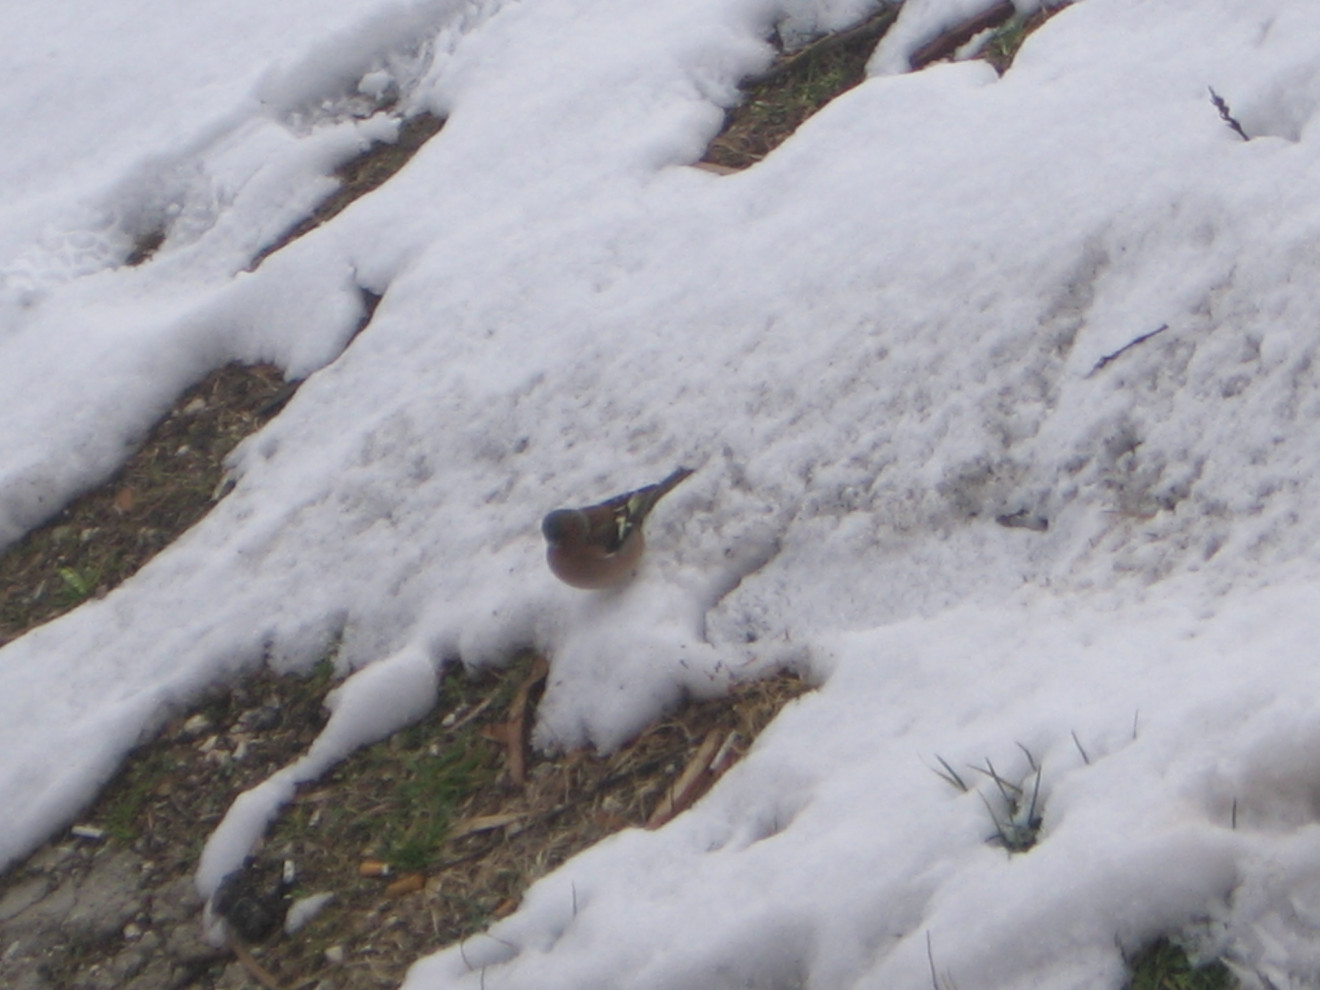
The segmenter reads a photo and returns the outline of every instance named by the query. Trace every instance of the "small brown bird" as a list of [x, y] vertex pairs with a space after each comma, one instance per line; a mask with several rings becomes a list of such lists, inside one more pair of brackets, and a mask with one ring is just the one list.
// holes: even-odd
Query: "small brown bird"
[[591, 590], [605, 589], [621, 584], [633, 576], [644, 549], [643, 522], [659, 500], [694, 471], [681, 467], [658, 483], [616, 496], [598, 504], [576, 509], [561, 509], [550, 512], [543, 520], [542, 530], [548, 544], [547, 561], [553, 573], [564, 582], [576, 588]]

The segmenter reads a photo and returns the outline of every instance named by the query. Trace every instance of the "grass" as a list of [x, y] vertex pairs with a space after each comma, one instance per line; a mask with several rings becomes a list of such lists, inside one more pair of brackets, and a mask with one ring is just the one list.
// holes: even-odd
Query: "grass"
[[[542, 659], [526, 652], [496, 672], [447, 671], [438, 705], [426, 719], [351, 756], [320, 780], [306, 784], [270, 828], [252, 870], [264, 876], [288, 858], [297, 869], [295, 896], [330, 891], [334, 900], [295, 937], [278, 936], [253, 950], [286, 989], [324, 973], [332, 947], [346, 960], [333, 966], [339, 990], [360, 990], [396, 984], [417, 957], [472, 935], [514, 910], [527, 887], [577, 852], [626, 827], [654, 828], [690, 805], [741, 756], [780, 709], [809, 688], [790, 674], [737, 686], [725, 699], [684, 705], [609, 757], [580, 752], [550, 755], [533, 752], [527, 741], [547, 668]], [[215, 693], [175, 719], [133, 755], [83, 819], [150, 861], [149, 889], [193, 872], [202, 845], [237, 795], [304, 753], [324, 723], [323, 698], [335, 682], [328, 662], [303, 678], [256, 673], [229, 691]]]
[[1029, 852], [1037, 843], [1043, 823], [1043, 810], [1040, 806], [1040, 787], [1044, 768], [1026, 747], [1018, 745], [1026, 757], [1031, 772], [1022, 783], [1016, 783], [1002, 776], [987, 756], [984, 767], [972, 765], [969, 769], [986, 778], [994, 785], [995, 803], [988, 799], [982, 789], [970, 787], [966, 780], [948, 761], [936, 753], [936, 759], [941, 768], [933, 771], [940, 778], [962, 793], [974, 792], [981, 798], [995, 831], [987, 840], [1000, 844], [1012, 854]]
[[794, 133], [802, 123], [832, 99], [863, 81], [865, 66], [877, 40], [897, 16], [895, 10], [887, 9], [850, 32], [824, 38], [795, 53], [783, 55], [765, 73], [744, 83], [745, 99], [727, 115], [725, 127], [709, 146], [704, 161], [727, 169], [742, 169], [754, 164]]
[[140, 759], [130, 762], [126, 771], [116, 785], [108, 789], [99, 818], [106, 832], [126, 845], [132, 845], [139, 837], [141, 827], [145, 820], [144, 812], [154, 796], [167, 787], [169, 776], [179, 768], [180, 762], [166, 749], [156, 749]]
[[0, 644], [120, 584], [206, 514], [223, 474], [225, 457], [241, 439], [271, 419], [294, 389], [272, 365], [228, 365], [185, 392], [115, 476], [97, 489], [77, 499], [48, 521], [0, 554]]
[[1127, 990], [1231, 990], [1238, 985], [1223, 962], [1216, 961], [1194, 967], [1185, 951], [1167, 938], [1161, 938], [1139, 953], [1132, 961], [1132, 976]]
[[[987, 757], [984, 767], [974, 766], [968, 768], [993, 783], [994, 805], [982, 789], [969, 786], [968, 779], [942, 757], [935, 755], [940, 767], [932, 772], [962, 794], [975, 790], [981, 798], [995, 830], [988, 840], [1002, 846], [1014, 855], [1028, 855], [1040, 840], [1043, 812], [1039, 805], [1039, 792], [1043, 767], [1026, 748], [1019, 746], [1026, 758], [1030, 773], [1021, 784], [1003, 778]], [[1199, 966], [1193, 965], [1184, 949], [1166, 937], [1155, 941], [1130, 960], [1131, 978], [1125, 990], [1233, 990], [1238, 984], [1224, 963], [1216, 960]], [[932, 984], [938, 987], [957, 985], [939, 974], [932, 955]], [[1073, 739], [1086, 764], [1090, 759], [1074, 732]]]
[[981, 48], [978, 57], [988, 61], [1002, 75], [1011, 65], [1020, 49], [1028, 37], [1054, 16], [1063, 10], [1066, 4], [1047, 3], [1038, 10], [1028, 15], [1015, 15], [994, 30]]
[[322, 702], [331, 685], [329, 664], [321, 664], [305, 677], [280, 677], [267, 672], [256, 673], [232, 690], [218, 691], [200, 701], [190, 712], [171, 721], [154, 740], [135, 751], [85, 814], [84, 822], [98, 827], [167, 870], [194, 870], [201, 844], [240, 792], [258, 783], [306, 749], [324, 724]]
[[[551, 756], [531, 752], [526, 739], [546, 669], [542, 660], [526, 653], [501, 672], [466, 676], [454, 671], [445, 680], [445, 695], [430, 718], [349, 758], [323, 780], [305, 788], [269, 838], [268, 846], [296, 859], [308, 889], [336, 888], [341, 903], [368, 906], [403, 875], [422, 873], [422, 901], [442, 904], [442, 916], [486, 920], [512, 909], [525, 886], [579, 850], [622, 827], [653, 823], [677, 774], [694, 761], [711, 738], [727, 739], [729, 760], [739, 757], [781, 706], [807, 689], [797, 678], [783, 677], [741, 686], [726, 700], [690, 705], [649, 728], [629, 746], [606, 758], [580, 752]], [[475, 932], [472, 922], [440, 924], [442, 944]]]
[[[741, 170], [757, 163], [796, 131], [799, 126], [833, 99], [864, 81], [865, 69], [877, 43], [897, 17], [897, 8], [886, 5], [873, 17], [851, 29], [819, 39], [799, 51], [782, 54], [767, 71], [743, 81], [743, 100], [726, 115], [725, 126], [709, 147], [702, 163], [721, 171]], [[1001, 74], [1007, 70], [1026, 38], [1064, 7], [1051, 4], [1026, 17], [1014, 15], [1007, 3], [933, 40], [912, 57], [917, 68], [946, 57], [984, 27], [992, 32], [981, 46], [979, 56], [990, 62]]]

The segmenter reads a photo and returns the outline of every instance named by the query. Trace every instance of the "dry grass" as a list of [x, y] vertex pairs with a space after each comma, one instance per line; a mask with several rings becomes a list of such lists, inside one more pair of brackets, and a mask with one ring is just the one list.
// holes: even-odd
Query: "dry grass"
[[[742, 755], [782, 706], [808, 689], [799, 679], [786, 675], [738, 686], [723, 700], [689, 704], [651, 726], [629, 745], [607, 758], [580, 751], [551, 757], [531, 751], [526, 741], [545, 674], [545, 662], [527, 653], [502, 670], [468, 676], [458, 670], [447, 673], [439, 705], [427, 719], [349, 758], [323, 779], [304, 787], [272, 828], [257, 859], [257, 870], [292, 859], [298, 878], [294, 895], [331, 891], [335, 899], [304, 930], [251, 948], [260, 965], [286, 989], [332, 972], [337, 990], [396, 987], [407, 967], [420, 956], [473, 934], [514, 909], [528, 886], [579, 851], [622, 828], [655, 826], [687, 808]], [[164, 884], [194, 870], [201, 846], [235, 797], [305, 751], [323, 724], [321, 700], [332, 684], [327, 663], [306, 679], [261, 673], [171, 722], [154, 741], [140, 748], [83, 819], [151, 861], [153, 884]], [[342, 951], [343, 962], [327, 963], [326, 950]], [[216, 957], [211, 977], [198, 979], [204, 987], [225, 961]]]
[[346, 953], [339, 985], [346, 989], [394, 985], [417, 956], [463, 939], [515, 909], [526, 887], [578, 852], [625, 827], [645, 827], [664, 818], [666, 800], [687, 769], [721, 760], [680, 803], [678, 814], [742, 754], [783, 705], [807, 689], [796, 677], [781, 677], [740, 686], [723, 700], [690, 705], [648, 728], [637, 740], [607, 758], [580, 751], [551, 757], [529, 751], [525, 738], [544, 673], [544, 662], [527, 655], [497, 676], [448, 678], [442, 703], [428, 720], [350, 758], [325, 780], [305, 789], [269, 837], [267, 854], [295, 860], [304, 892], [333, 891], [336, 901], [302, 933], [267, 947], [262, 963], [291, 983], [325, 966], [324, 951], [335, 945]]
[[[710, 144], [702, 164], [720, 171], [737, 171], [755, 164], [786, 140], [807, 119], [833, 99], [863, 81], [866, 65], [876, 46], [897, 16], [897, 7], [885, 6], [873, 17], [851, 29], [822, 37], [799, 51], [782, 54], [767, 71], [743, 81], [744, 98], [727, 114], [724, 129]], [[978, 34], [992, 32], [983, 42], [978, 56], [990, 62], [1001, 74], [1007, 70], [1025, 39], [1065, 5], [1047, 3], [1042, 9], [1023, 18], [1014, 14], [1012, 3], [1004, 2], [931, 40], [911, 56], [914, 69], [948, 57]]]
[[744, 82], [745, 98], [727, 115], [725, 127], [709, 146], [704, 162], [725, 168], [740, 169], [753, 165], [788, 138], [801, 124], [833, 98], [863, 81], [865, 65], [876, 43], [896, 17], [896, 10], [886, 8], [874, 17], [847, 32], [822, 38], [796, 53], [782, 55], [766, 72]]

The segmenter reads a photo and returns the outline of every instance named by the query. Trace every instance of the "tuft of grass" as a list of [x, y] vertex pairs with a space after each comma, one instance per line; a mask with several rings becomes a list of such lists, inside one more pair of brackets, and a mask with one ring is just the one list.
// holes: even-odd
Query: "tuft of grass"
[[[1019, 747], [1025, 755], [1031, 772], [1022, 784], [1016, 784], [1001, 775], [987, 757], [984, 767], [972, 765], [970, 769], [986, 777], [994, 784], [998, 802], [993, 802], [978, 788], [975, 792], [985, 806], [995, 830], [988, 840], [1000, 844], [1011, 853], [1028, 852], [1037, 842], [1043, 819], [1039, 806], [1040, 790], [1043, 767], [1026, 747], [1019, 743]], [[932, 770], [936, 775], [962, 793], [974, 791], [964, 778], [941, 756], [935, 755], [942, 769]]]
[[375, 807], [367, 832], [383, 860], [399, 872], [418, 872], [436, 866], [442, 846], [450, 834], [456, 813], [463, 802], [493, 782], [498, 770], [494, 749], [474, 731], [459, 734], [446, 745], [436, 744], [428, 734], [414, 731], [401, 735], [401, 744], [387, 743], [358, 770], [392, 786]]
[[997, 27], [982, 46], [978, 56], [990, 63], [1002, 76], [1012, 64], [1018, 52], [1028, 37], [1065, 7], [1066, 3], [1046, 3], [1038, 10], [1028, 15], [1015, 15]]
[[1036, 845], [1043, 820], [1039, 810], [1039, 795], [1043, 768], [1023, 746], [1033, 772], [1030, 784], [1016, 785], [1000, 776], [987, 758], [985, 768], [973, 768], [989, 777], [996, 786], [1004, 811], [998, 815], [988, 799], [980, 794], [996, 830], [995, 840], [1011, 853], [1027, 852]]
[[1136, 955], [1131, 961], [1132, 975], [1126, 990], [1233, 990], [1238, 985], [1225, 964], [1218, 960], [1199, 966], [1193, 965], [1185, 950], [1163, 936]]

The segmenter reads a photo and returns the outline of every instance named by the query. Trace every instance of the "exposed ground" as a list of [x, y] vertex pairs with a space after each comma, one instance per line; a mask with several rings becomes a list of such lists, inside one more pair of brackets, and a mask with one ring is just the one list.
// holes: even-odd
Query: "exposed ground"
[[[411, 960], [475, 932], [514, 909], [528, 885], [583, 848], [624, 827], [656, 827], [696, 799], [739, 757], [780, 708], [808, 688], [790, 675], [739, 686], [724, 700], [684, 706], [612, 756], [536, 754], [525, 744], [545, 670], [542, 659], [523, 654], [496, 673], [446, 672], [440, 703], [426, 720], [358, 753], [301, 793], [274, 825], [251, 866], [258, 906], [280, 918], [290, 903], [318, 893], [332, 897], [298, 932], [216, 949], [201, 940], [201, 908], [192, 880], [200, 848], [235, 796], [303, 753], [323, 724], [322, 699], [334, 683], [328, 662], [303, 679], [260, 673], [200, 702], [133, 754], [76, 828], [62, 833], [0, 879], [0, 985], [13, 990], [236, 990], [249, 987], [336, 990], [396, 987]], [[222, 491], [223, 459], [238, 441], [275, 416], [295, 390], [274, 368], [227, 366], [186, 392], [121, 472], [0, 555], [0, 644], [117, 585], [204, 515]], [[856, 28], [782, 55], [769, 70], [744, 85], [744, 97], [707, 153], [704, 166], [727, 172], [753, 166], [830, 99], [863, 80], [865, 62], [894, 17], [886, 10]], [[398, 143], [375, 146], [337, 171], [342, 186], [311, 215], [251, 260], [250, 268], [391, 177], [444, 122], [421, 114], [402, 123]], [[1019, 19], [1002, 4], [989, 16], [931, 41], [914, 65], [947, 56], [977, 35], [983, 55], [1003, 73], [1023, 39], [1054, 11]], [[1182, 950], [1162, 938], [1133, 960], [1133, 990], [1218, 990], [1232, 985], [1222, 964], [1194, 970]], [[127, 263], [148, 263], [164, 236], [147, 236]], [[288, 890], [277, 882], [286, 860], [296, 872]]]

